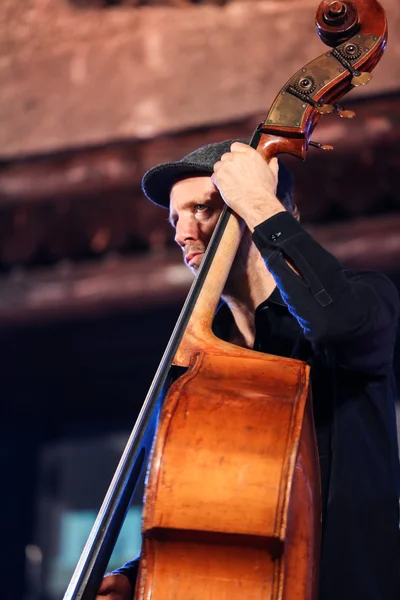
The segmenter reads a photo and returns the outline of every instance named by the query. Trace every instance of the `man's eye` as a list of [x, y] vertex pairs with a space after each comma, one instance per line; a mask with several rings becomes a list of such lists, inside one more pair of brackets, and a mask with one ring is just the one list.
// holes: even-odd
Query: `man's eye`
[[198, 204], [195, 206], [196, 212], [203, 212], [208, 208], [207, 205], [202, 204]]

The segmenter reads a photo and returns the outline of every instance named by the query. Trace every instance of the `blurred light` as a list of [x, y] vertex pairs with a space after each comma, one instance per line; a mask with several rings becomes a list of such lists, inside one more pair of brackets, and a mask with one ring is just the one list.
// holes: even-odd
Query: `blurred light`
[[173, 265], [165, 269], [164, 274], [165, 280], [169, 283], [174, 284], [178, 284], [190, 282], [193, 280], [193, 276], [189, 270], [185, 265]]
[[43, 555], [41, 549], [36, 545], [27, 545], [25, 548], [25, 554], [26, 558], [31, 564], [35, 565], [39, 565], [42, 563]]

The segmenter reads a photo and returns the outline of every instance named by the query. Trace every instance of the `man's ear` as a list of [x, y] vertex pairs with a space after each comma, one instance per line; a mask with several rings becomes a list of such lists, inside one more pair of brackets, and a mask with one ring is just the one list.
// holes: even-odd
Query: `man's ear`
[[296, 220], [298, 220], [300, 223], [300, 213], [296, 204], [294, 204], [292, 213]]

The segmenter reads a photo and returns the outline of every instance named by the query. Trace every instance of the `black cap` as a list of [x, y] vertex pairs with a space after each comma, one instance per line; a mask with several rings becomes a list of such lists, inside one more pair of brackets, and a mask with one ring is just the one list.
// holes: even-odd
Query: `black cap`
[[[175, 162], [169, 162], [158, 165], [147, 171], [142, 178], [142, 189], [147, 198], [157, 205], [167, 208], [169, 207], [171, 189], [176, 182], [186, 177], [198, 175], [212, 175], [215, 162], [218, 162], [223, 154], [230, 151], [230, 147], [235, 141], [249, 144], [247, 140], [230, 140], [206, 145], [197, 149]], [[277, 192], [277, 196], [287, 210], [293, 211], [293, 179], [291, 171], [279, 160], [279, 178]]]

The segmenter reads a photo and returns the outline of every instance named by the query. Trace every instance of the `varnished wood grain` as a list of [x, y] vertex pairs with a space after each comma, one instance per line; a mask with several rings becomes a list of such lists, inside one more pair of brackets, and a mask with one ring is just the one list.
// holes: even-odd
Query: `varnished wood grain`
[[164, 406], [147, 488], [143, 527], [145, 540], [140, 577], [136, 593], [136, 600], [175, 600], [232, 599], [267, 600], [271, 599], [314, 600], [316, 568], [318, 563], [320, 515], [318, 463], [311, 414], [307, 401], [308, 368], [302, 362], [283, 359], [247, 350], [242, 357], [197, 355], [186, 374], [173, 385]]

